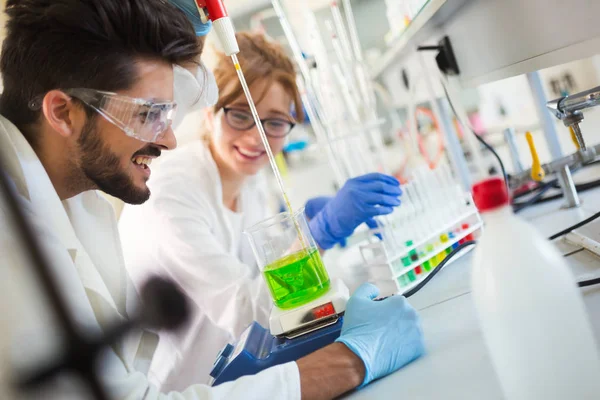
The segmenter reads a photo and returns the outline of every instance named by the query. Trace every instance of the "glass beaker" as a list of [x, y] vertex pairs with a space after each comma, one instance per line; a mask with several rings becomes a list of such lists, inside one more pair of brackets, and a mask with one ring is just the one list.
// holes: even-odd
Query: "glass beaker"
[[318, 298], [329, 290], [330, 284], [330, 279], [321, 258], [319, 251], [310, 232], [303, 207], [292, 214], [284, 212], [261, 222], [248, 229], [244, 232], [249, 238], [251, 246], [259, 267], [268, 286], [275, 305], [283, 310], [300, 306]]

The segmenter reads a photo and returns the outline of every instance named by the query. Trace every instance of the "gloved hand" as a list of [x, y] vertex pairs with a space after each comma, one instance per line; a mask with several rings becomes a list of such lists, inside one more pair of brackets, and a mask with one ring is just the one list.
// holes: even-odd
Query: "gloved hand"
[[326, 204], [334, 198], [330, 196], [322, 196], [318, 197], [312, 198], [307, 201], [305, 205], [305, 214], [308, 219], [311, 220], [324, 208]]
[[380, 301], [373, 301], [379, 294], [378, 288], [370, 283], [366, 283], [359, 287], [349, 300], [346, 309], [341, 334], [336, 341], [343, 343], [364, 362], [366, 374], [361, 388], [374, 380], [385, 376], [399, 369], [421, 356], [425, 351], [424, 340], [419, 318], [416, 311], [403, 296], [396, 295]]
[[212, 26], [212, 22], [208, 21], [205, 25], [201, 20], [201, 19], [195, 0], [169, 0], [169, 2], [184, 12], [187, 17], [192, 23], [194, 27], [197, 36], [204, 36], [208, 34]]
[[309, 225], [312, 235], [321, 249], [326, 250], [332, 247], [337, 243], [351, 235], [360, 224], [365, 223], [372, 229], [378, 227], [373, 217], [392, 213], [394, 208], [400, 205], [399, 197], [402, 193], [397, 178], [379, 173], [372, 173], [348, 180], [333, 199], [326, 203], [318, 214], [310, 220]]
[[[334, 198], [330, 196], [322, 196], [310, 199], [309, 199], [305, 205], [305, 214], [308, 220], [312, 220], [325, 206], [330, 201]], [[346, 241], [347, 240], [343, 239], [338, 242], [343, 249], [346, 245]], [[373, 221], [375, 224], [376, 225], [375, 221]]]

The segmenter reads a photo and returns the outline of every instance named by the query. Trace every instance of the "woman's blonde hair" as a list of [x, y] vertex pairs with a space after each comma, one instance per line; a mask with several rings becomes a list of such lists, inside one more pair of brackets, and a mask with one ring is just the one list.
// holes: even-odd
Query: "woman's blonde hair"
[[[280, 84], [292, 99], [297, 121], [303, 122], [304, 116], [300, 94], [296, 82], [296, 72], [293, 63], [280, 45], [269, 40], [262, 34], [243, 32], [235, 34], [241, 51], [238, 55], [239, 62], [249, 87], [257, 82], [266, 81], [265, 89], [262, 94], [253, 99], [258, 104], [264, 97], [270, 86], [276, 82]], [[217, 57], [217, 61], [214, 73], [219, 91], [219, 98], [214, 108], [215, 114], [224, 107], [243, 95], [243, 90], [239, 82], [236, 71], [230, 58], [221, 53]]]

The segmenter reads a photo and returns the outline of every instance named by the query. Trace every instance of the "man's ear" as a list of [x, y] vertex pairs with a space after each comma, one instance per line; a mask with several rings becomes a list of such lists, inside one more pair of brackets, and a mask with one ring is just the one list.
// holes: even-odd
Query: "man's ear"
[[57, 133], [66, 138], [73, 135], [77, 132], [76, 126], [76, 113], [84, 112], [73, 104], [70, 96], [59, 90], [53, 90], [45, 94], [42, 105], [42, 111], [48, 123]]

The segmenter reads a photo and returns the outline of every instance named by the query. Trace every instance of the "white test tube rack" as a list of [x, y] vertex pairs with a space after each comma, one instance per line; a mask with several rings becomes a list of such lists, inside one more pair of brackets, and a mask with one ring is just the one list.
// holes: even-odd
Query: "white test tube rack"
[[[393, 214], [385, 219], [384, 225], [377, 229], [366, 231], [352, 238], [349, 242], [359, 246], [360, 252], [369, 274], [369, 280], [380, 288], [382, 295], [405, 293], [420, 284], [446, 257], [455, 248], [466, 241], [475, 240], [483, 229], [483, 222], [470, 194], [464, 193], [457, 182], [450, 176], [448, 166], [442, 166], [437, 171], [421, 170], [411, 182], [404, 187], [406, 191], [402, 197], [403, 205]], [[471, 247], [456, 255], [449, 262], [455, 261], [473, 247]], [[376, 232], [382, 236], [383, 240], [376, 238]]]

